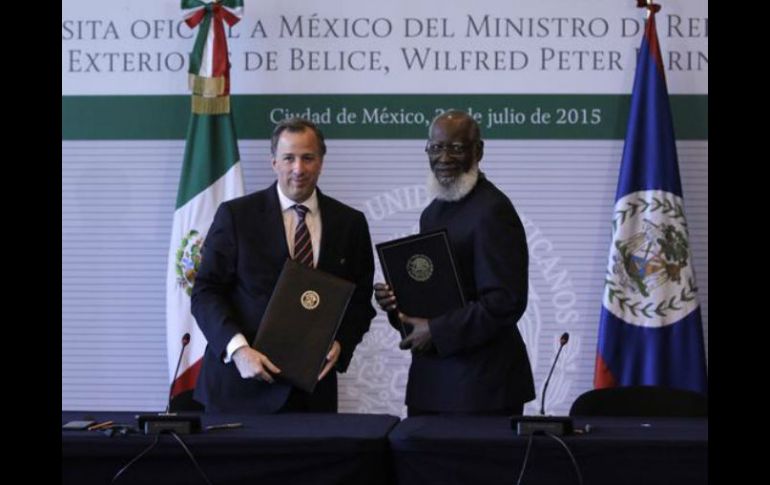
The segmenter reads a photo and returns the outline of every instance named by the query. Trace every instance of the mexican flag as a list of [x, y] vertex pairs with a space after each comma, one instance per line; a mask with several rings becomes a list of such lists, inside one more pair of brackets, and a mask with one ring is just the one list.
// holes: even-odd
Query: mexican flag
[[[170, 381], [177, 377], [171, 388], [172, 407], [190, 399], [197, 379], [206, 342], [190, 311], [190, 296], [200, 262], [202, 245], [219, 204], [224, 201], [245, 194], [236, 134], [229, 98], [229, 67], [224, 23], [234, 25], [242, 16], [242, 0], [224, 0], [216, 2], [204, 2], [197, 0], [181, 0], [186, 22], [192, 29], [197, 26], [199, 30], [190, 59], [189, 80], [192, 93], [192, 110], [188, 128], [182, 169], [176, 202], [168, 260], [166, 305], [168, 362]], [[179, 361], [183, 338], [189, 332], [189, 344]]]

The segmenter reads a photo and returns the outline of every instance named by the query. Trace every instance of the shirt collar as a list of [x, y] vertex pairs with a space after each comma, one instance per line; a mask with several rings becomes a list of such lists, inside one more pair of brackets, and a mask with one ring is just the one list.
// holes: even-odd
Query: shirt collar
[[284, 194], [280, 188], [280, 184], [276, 184], [278, 196], [282, 212], [292, 208], [295, 204], [301, 204], [307, 207], [310, 213], [318, 213], [318, 202], [317, 189], [314, 189], [311, 195], [305, 201], [299, 202], [295, 202]]

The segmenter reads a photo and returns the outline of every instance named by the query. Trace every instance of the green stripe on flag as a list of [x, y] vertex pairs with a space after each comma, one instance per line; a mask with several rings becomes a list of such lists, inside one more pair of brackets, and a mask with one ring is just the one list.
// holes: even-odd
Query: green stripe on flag
[[182, 171], [180, 179], [176, 204], [177, 209], [208, 187], [226, 173], [240, 158], [237, 143], [237, 138], [232, 115], [230, 113], [221, 115], [206, 115], [192, 114], [190, 118]]

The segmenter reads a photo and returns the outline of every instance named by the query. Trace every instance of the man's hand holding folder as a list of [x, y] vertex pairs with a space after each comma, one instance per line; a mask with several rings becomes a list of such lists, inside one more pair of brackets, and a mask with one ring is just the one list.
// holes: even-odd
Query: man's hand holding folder
[[412, 328], [399, 344], [399, 348], [403, 350], [412, 350], [413, 353], [420, 354], [426, 353], [434, 349], [429, 324], [429, 320], [425, 318], [409, 316], [399, 311], [395, 295], [388, 285], [383, 283], [375, 283], [374, 286], [376, 301], [381, 308], [389, 313], [396, 312], [398, 317], [402, 324], [407, 324]]
[[282, 371], [274, 364], [270, 360], [267, 356], [254, 349], [247, 346], [242, 346], [233, 353], [233, 360], [237, 367], [242, 378], [246, 379], [253, 378], [270, 383], [275, 382], [271, 373], [277, 374]]
[[319, 381], [325, 377], [334, 367], [339, 358], [341, 350], [341, 345], [336, 339], [332, 344], [331, 348], [327, 354], [326, 359], [326, 363], [323, 368], [318, 378]]

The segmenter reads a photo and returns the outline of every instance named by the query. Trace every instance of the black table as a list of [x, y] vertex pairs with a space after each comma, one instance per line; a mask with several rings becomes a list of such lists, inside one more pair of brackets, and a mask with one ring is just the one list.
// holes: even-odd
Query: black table
[[[572, 451], [583, 477], [584, 485], [682, 485], [707, 483], [708, 419], [620, 418], [575, 418], [577, 429], [589, 423], [591, 432], [562, 437]], [[527, 444], [527, 437], [517, 436], [510, 427], [508, 417], [443, 417], [427, 416], [406, 419], [396, 426], [389, 435], [398, 483], [402, 485], [451, 484], [515, 484], [520, 472]], [[547, 436], [535, 436], [522, 483], [527, 485], [546, 484], [578, 484], [577, 477], [567, 453], [558, 442]]]
[[[203, 415], [203, 425], [243, 422], [242, 428], [215, 430], [181, 436], [214, 485], [235, 484], [285, 485], [300, 484], [392, 484], [392, 463], [389, 455], [387, 433], [400, 421], [396, 417], [384, 415], [330, 414], [284, 414], [267, 416]], [[62, 430], [62, 477], [65, 484], [108, 484], [116, 472], [153, 442], [154, 437], [136, 433], [108, 436], [98, 431], [76, 431]], [[115, 483], [205, 484], [179, 443], [170, 434], [162, 434], [157, 446], [125, 472]], [[135, 413], [83, 412], [62, 412], [62, 423], [87, 418], [136, 426]]]

